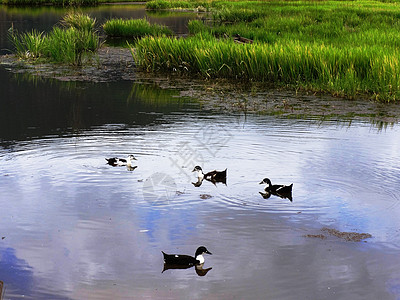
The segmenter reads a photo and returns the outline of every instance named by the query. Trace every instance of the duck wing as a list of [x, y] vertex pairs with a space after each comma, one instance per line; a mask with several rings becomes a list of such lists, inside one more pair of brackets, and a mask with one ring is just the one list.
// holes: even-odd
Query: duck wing
[[193, 257], [188, 255], [187, 255], [167, 254], [162, 251], [164, 257], [164, 261], [166, 264], [175, 265], [182, 265], [191, 266], [199, 263], [200, 262]]
[[204, 175], [206, 179], [211, 180], [218, 181], [216, 182], [226, 181], [227, 169], [223, 170], [225, 171], [215, 171], [217, 170], [211, 171], [209, 172]]
[[116, 165], [118, 160], [119, 159], [115, 157], [113, 158], [105, 158], [107, 162], [107, 164], [112, 165]]

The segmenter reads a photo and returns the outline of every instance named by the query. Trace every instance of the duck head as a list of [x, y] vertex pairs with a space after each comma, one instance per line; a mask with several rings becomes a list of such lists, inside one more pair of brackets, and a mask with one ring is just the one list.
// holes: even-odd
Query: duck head
[[203, 254], [208, 254], [212, 255], [212, 253], [208, 251], [206, 247], [202, 246], [201, 246], [196, 250], [195, 255], [195, 259], [199, 261], [200, 264], [203, 264], [205, 260], [204, 259]]
[[271, 186], [271, 182], [269, 178], [265, 178], [258, 184], [268, 184], [266, 185]]
[[198, 181], [202, 181], [204, 178], [204, 174], [201, 167], [199, 166], [195, 166], [192, 172], [196, 172], [196, 175], [198, 179]]

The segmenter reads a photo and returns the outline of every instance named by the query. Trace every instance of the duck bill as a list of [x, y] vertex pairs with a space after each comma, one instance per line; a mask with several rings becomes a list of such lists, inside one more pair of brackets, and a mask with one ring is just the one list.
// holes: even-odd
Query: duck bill
[[212, 255], [212, 253], [207, 250], [208, 251], [204, 252], [210, 255]]
[[264, 184], [264, 181], [262, 181], [258, 184]]

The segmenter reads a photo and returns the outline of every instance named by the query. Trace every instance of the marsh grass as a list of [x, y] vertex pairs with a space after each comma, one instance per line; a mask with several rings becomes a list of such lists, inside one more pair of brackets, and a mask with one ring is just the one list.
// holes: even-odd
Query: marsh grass
[[44, 5], [65, 6], [94, 6], [98, 4], [99, 4], [100, 0], [0, 0], [0, 4], [18, 6], [35, 6]]
[[113, 37], [119, 37], [138, 38], [149, 35], [153, 36], [168, 35], [172, 35], [172, 31], [165, 26], [157, 24], [151, 24], [145, 19], [112, 19], [103, 24], [103, 29], [108, 36]]
[[[397, 3], [361, 0], [355, 1], [301, 1], [214, 1], [208, 4], [213, 13], [209, 22], [194, 20], [190, 21], [188, 26], [191, 34], [197, 36], [186, 40], [176, 39], [145, 39], [137, 44], [136, 60], [143, 68], [149, 70], [179, 71], [196, 74], [207, 78], [224, 77], [250, 81], [265, 81], [320, 91], [328, 91], [332, 94], [353, 97], [361, 94], [384, 100], [398, 100], [400, 93], [400, 68], [398, 60], [400, 50], [400, 9]], [[238, 35], [254, 40], [253, 45], [236, 45], [231, 37]]]
[[15, 48], [15, 52], [17, 56], [26, 59], [37, 59], [41, 57], [45, 44], [45, 38], [44, 33], [36, 30], [29, 32], [19, 34], [14, 32], [13, 28], [10, 28], [9, 33], [9, 37], [13, 44]]
[[152, 0], [146, 2], [146, 9], [153, 10], [159, 10], [172, 9], [176, 10], [183, 9], [187, 9], [199, 11], [205, 11], [209, 10], [213, 2], [214, 1], [208, 0], [203, 1], [199, 0], [190, 0], [186, 1], [180, 0]]
[[41, 59], [47, 59], [53, 62], [60, 63], [64, 63], [74, 65], [81, 65], [85, 57], [97, 51], [101, 44], [99, 37], [94, 30], [95, 20], [86, 15], [79, 14], [76, 16], [67, 15], [61, 23], [67, 28], [54, 27], [52, 31], [47, 34], [35, 30], [27, 33], [21, 33], [14, 32], [11, 28], [9, 36], [14, 46], [16, 55], [21, 58], [34, 60]]
[[218, 40], [209, 36], [200, 35], [188, 39], [162, 38], [155, 38], [151, 37], [138, 41], [134, 55], [136, 61], [144, 69], [151, 71], [179, 71], [190, 74], [196, 74], [206, 78], [215, 78], [220, 77], [246, 81], [262, 81], [324, 91], [328, 91], [340, 96], [354, 97], [360, 93], [373, 95], [378, 99], [386, 100], [390, 99], [395, 100], [400, 97], [400, 76], [398, 55], [394, 56], [389, 52], [379, 47], [368, 48], [356, 47], [349, 49], [332, 47], [316, 44], [304, 44], [297, 41], [281, 44], [268, 44], [262, 43], [239, 45], [230, 40]]
[[61, 24], [65, 27], [72, 27], [78, 30], [90, 31], [94, 31], [95, 29], [96, 19], [89, 16], [89, 15], [78, 12], [71, 12], [67, 14], [66, 14], [61, 21]]

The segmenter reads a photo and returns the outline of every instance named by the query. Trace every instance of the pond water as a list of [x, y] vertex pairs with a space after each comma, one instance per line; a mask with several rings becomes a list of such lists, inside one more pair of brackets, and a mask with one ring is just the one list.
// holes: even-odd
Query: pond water
[[[398, 190], [400, 182], [400, 129], [398, 123], [380, 129], [367, 121], [355, 120], [346, 122], [338, 120], [321, 121], [315, 118], [294, 119], [256, 114], [229, 113], [205, 109], [200, 100], [179, 96], [178, 91], [136, 82], [125, 81], [98, 83], [63, 82], [11, 73], [0, 66], [0, 279], [4, 282], [3, 299], [174, 299], [400, 299], [400, 196]], [[214, 254], [205, 256], [204, 269], [213, 268], [199, 275], [194, 268], [164, 270], [161, 251], [193, 255], [197, 247], [204, 245]], [[258, 183], [267, 176], [276, 184], [293, 184], [293, 201], [273, 196], [265, 200], [259, 193], [265, 187]], [[195, 165], [201, 165], [205, 171], [228, 169], [227, 184], [204, 182], [197, 188], [192, 170]], [[348, 242], [321, 231], [323, 227], [371, 234], [372, 238], [359, 242]], [[135, 154], [137, 168], [113, 167], [106, 164], [105, 158]], [[324, 234], [326, 239], [306, 237]]]

